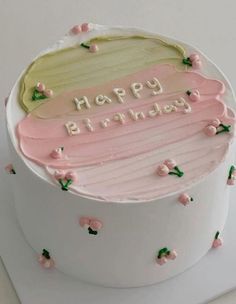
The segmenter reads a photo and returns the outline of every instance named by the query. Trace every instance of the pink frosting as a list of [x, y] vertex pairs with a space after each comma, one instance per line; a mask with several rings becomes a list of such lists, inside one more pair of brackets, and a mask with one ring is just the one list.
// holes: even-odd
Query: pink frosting
[[[221, 98], [224, 92], [224, 86], [222, 82], [216, 80], [208, 79], [193, 71], [176, 71], [175, 66], [164, 64], [147, 69], [117, 80], [112, 81], [101, 86], [83, 89], [77, 89], [63, 93], [52, 98], [29, 114], [18, 124], [17, 131], [21, 151], [28, 158], [47, 169], [49, 174], [56, 169], [66, 169], [73, 168], [77, 173], [81, 182], [77, 185], [72, 185], [70, 189], [85, 196], [114, 201], [129, 201], [150, 200], [178, 190], [180, 186], [188, 185], [207, 174], [216, 167], [223, 158], [227, 150], [233, 132], [220, 134], [213, 137], [205, 136], [204, 129], [215, 116], [226, 124], [234, 125], [234, 115], [227, 108]], [[183, 112], [183, 108], [178, 108], [177, 112], [148, 117], [147, 112], [153, 109], [153, 104], [158, 103], [160, 107], [170, 104], [179, 97], [183, 97], [191, 105], [192, 111], [187, 114]], [[163, 163], [166, 158], [174, 158], [185, 174], [181, 179], [170, 176], [163, 178], [159, 177], [156, 173], [157, 164]], [[154, 77], [158, 78], [163, 88], [163, 93], [152, 96], [151, 89], [145, 86], [140, 92], [141, 98], [134, 98], [129, 87], [132, 82], [146, 82]], [[77, 111], [72, 98], [85, 96], [90, 100], [92, 107], [88, 109], [82, 107], [82, 111]], [[54, 159], [50, 158], [50, 152], [61, 145], [66, 149], [67, 159]], [[73, 136], [69, 136], [64, 125], [69, 121], [75, 121], [80, 129], [80, 134]], [[112, 103], [99, 106], [93, 102], [95, 95], [104, 94], [112, 99]], [[111, 89], [123, 87], [126, 91], [125, 102], [120, 104]], [[185, 94], [187, 90], [198, 90], [201, 96], [201, 100], [194, 102], [189, 101]], [[134, 121], [127, 114], [129, 109], [136, 111], [143, 111], [147, 118]], [[112, 119], [117, 112], [126, 114], [126, 121], [123, 125]], [[94, 132], [90, 132], [82, 122], [87, 117], [93, 122]], [[112, 123], [106, 128], [100, 127], [100, 121], [110, 117]]]

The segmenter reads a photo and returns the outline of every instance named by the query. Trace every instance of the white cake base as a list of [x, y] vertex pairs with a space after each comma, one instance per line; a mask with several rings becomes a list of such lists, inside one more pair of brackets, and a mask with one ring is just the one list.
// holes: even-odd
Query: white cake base
[[224, 246], [217, 250], [212, 250], [198, 263], [193, 267], [181, 275], [157, 285], [139, 288], [121, 289], [105, 288], [83, 283], [56, 270], [45, 270], [41, 268], [37, 262], [37, 257], [35, 253], [29, 246], [24, 239], [16, 219], [10, 191], [6, 189], [7, 183], [3, 178], [4, 172], [1, 172], [1, 181], [0, 188], [1, 192], [0, 215], [0, 253], [8, 271], [22, 304], [66, 304], [78, 303], [89, 304], [105, 304], [109, 303], [116, 304], [141, 304], [145, 303], [172, 304], [188, 304], [205, 303], [214, 298], [236, 287], [236, 272], [235, 253], [236, 249], [235, 234], [235, 224], [236, 207], [235, 202], [236, 188], [233, 189], [231, 197], [231, 206], [227, 223], [224, 233]]

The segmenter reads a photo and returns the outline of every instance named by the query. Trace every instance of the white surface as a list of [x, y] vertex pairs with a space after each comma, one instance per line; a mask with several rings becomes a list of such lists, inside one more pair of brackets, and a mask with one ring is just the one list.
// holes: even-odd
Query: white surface
[[[236, 26], [235, 12], [235, 2], [231, 0], [225, 1], [172, 1], [168, 0], [156, 1], [139, 1], [138, 6], [136, 1], [123, 1], [126, 6], [125, 11], [122, 5], [122, 1], [117, 2], [100, 0], [98, 6], [96, 1], [53, 1], [42, 2], [38, 1], [6, 1], [0, 0], [1, 9], [0, 14], [1, 54], [0, 59], [1, 69], [1, 89], [0, 94], [1, 100], [5, 96], [19, 73], [34, 55], [49, 45], [73, 24], [79, 22], [88, 20], [99, 23], [133, 25], [156, 31], [160, 33], [175, 37], [186, 41], [197, 46], [202, 50], [215, 62], [219, 65], [231, 81], [232, 85], [236, 88], [235, 66], [231, 64], [235, 54], [236, 31], [232, 31]], [[3, 160], [7, 160], [6, 149], [1, 154]], [[225, 281], [228, 282], [228, 273], [225, 273]], [[217, 277], [212, 282], [217, 286]], [[208, 275], [203, 277], [206, 284]], [[2, 134], [1, 139], [6, 136]], [[44, 37], [43, 40], [37, 37]]]

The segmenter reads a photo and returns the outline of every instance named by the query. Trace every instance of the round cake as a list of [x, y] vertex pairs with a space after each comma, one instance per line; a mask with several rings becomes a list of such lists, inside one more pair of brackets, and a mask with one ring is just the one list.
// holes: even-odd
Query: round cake
[[39, 264], [50, 272], [53, 267], [85, 281], [111, 287], [133, 287], [157, 283], [180, 273], [193, 265], [212, 248], [219, 248], [222, 244], [222, 231], [227, 217], [230, 186], [235, 184], [236, 171], [234, 165], [235, 100], [230, 84], [216, 66], [197, 49], [182, 42], [134, 28], [111, 27], [86, 23], [75, 26], [55, 45], [38, 55], [19, 77], [11, 92], [6, 105], [7, 123], [12, 164], [7, 165], [14, 194], [17, 216], [27, 241], [37, 253]]

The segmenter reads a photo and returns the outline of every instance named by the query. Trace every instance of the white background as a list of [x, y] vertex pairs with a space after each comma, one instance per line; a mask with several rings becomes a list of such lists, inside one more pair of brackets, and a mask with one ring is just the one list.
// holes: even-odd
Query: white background
[[[29, 64], [32, 58], [42, 50], [51, 45], [56, 41], [75, 24], [89, 21], [95, 23], [111, 25], [119, 25], [136, 26], [181, 40], [198, 47], [220, 67], [229, 79], [233, 87], [236, 88], [236, 0], [230, 0], [122, 0], [40, 0], [0, 0], [0, 101], [0, 136], [1, 170], [8, 161], [6, 149], [4, 149], [5, 143], [4, 116], [4, 100], [22, 69]], [[15, 303], [10, 295], [14, 296], [8, 287], [7, 281], [0, 263], [0, 304]], [[236, 303], [236, 292], [223, 298], [214, 303]]]

